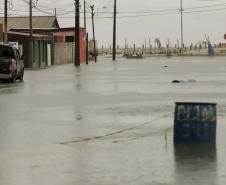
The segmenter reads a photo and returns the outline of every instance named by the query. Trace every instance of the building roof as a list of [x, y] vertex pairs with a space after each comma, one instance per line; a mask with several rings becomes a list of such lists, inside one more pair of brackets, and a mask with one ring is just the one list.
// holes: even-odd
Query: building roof
[[[8, 35], [15, 35], [28, 37], [31, 35], [28, 33], [23, 33], [11, 31], [8, 31]], [[32, 37], [38, 37], [36, 38], [43, 37], [50, 37], [47, 35], [33, 34], [32, 33]]]
[[[34, 28], [33, 31], [35, 33], [49, 33], [64, 32], [70, 31], [74, 32], [75, 30], [75, 28], [73, 27], [67, 27], [65, 28]], [[19, 32], [29, 32], [29, 29], [25, 29], [21, 28], [17, 29], [17, 28], [15, 29], [10, 29], [10, 31]], [[85, 28], [80, 27], [80, 31], [85, 31]]]
[[[33, 28], [47, 28], [60, 28], [59, 25], [57, 18], [54, 16], [33, 16], [32, 22]], [[29, 28], [29, 17], [8, 17], [8, 30], [13, 29], [24, 29]], [[2, 23], [4, 28], [4, 17], [0, 17], [0, 23]]]

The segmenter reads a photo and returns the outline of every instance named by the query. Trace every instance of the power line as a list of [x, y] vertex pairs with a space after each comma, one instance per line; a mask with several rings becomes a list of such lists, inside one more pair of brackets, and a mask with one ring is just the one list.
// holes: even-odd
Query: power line
[[219, 11], [221, 11], [226, 9], [226, 7], [223, 8], [215, 9], [204, 10], [190, 11], [186, 11], [183, 13], [193, 13], [206, 12]]
[[58, 0], [52, 0], [54, 1], [46, 5], [41, 5], [39, 2], [38, 5], [44, 7], [48, 7], [54, 5], [55, 5]]
[[[169, 12], [169, 13], [174, 11], [178, 11], [178, 9], [166, 9], [164, 10], [155, 10], [137, 11], [123, 11], [117, 12], [118, 16], [120, 14], [136, 14], [134, 15], [141, 14], [160, 13], [165, 13]], [[53, 2], [46, 5], [42, 5], [39, 3], [38, 2], [36, 8], [37, 10], [46, 14], [52, 15], [52, 11], [54, 9], [49, 7], [58, 1], [59, 0], [54, 0]], [[224, 6], [226, 5], [226, 3], [224, 3], [220, 4], [208, 5], [203, 6], [189, 7], [183, 9], [185, 10], [191, 10], [207, 8], [213, 7]], [[67, 8], [62, 9], [58, 8], [58, 15], [66, 15], [74, 13], [74, 11], [73, 10], [65, 11]], [[111, 11], [97, 11], [94, 13], [99, 14], [113, 14], [113, 12]], [[71, 2], [70, 4], [66, 5], [66, 6], [70, 6], [68, 8], [72, 6]], [[20, 0], [22, 1], [27, 3], [27, 1], [25, 0]], [[48, 12], [48, 10], [51, 11], [51, 12]], [[94, 1], [92, 0], [89, 2]], [[37, 8], [37, 6], [38, 6], [40, 7]], [[57, 6], [53, 7], [56, 8], [56, 7]], [[65, 5], [63, 6], [65, 7]]]
[[[159, 13], [164, 12], [162, 13], [167, 12], [178, 11], [178, 8], [173, 8], [175, 9], [171, 9], [157, 10], [151, 10], [135, 11], [118, 11], [117, 14], [132, 14], [143, 13], [141, 14], [148, 13]], [[224, 4], [208, 5], [204, 6], [188, 7], [183, 9], [185, 10], [198, 9], [205, 8], [216, 7], [221, 6], [221, 7], [226, 5], [226, 3], [222, 3]], [[114, 12], [112, 11], [101, 11], [103, 12], [98, 11], [98, 12], [95, 13], [111, 14]]]
[[55, 14], [47, 12], [37, 7], [34, 7], [35, 9], [40, 11], [40, 12], [50, 15], [54, 16], [53, 15]]
[[[50, 15], [53, 15], [53, 13], [50, 13], [40, 9], [40, 8], [37, 7], [37, 3], [38, 4], [36, 0], [36, 5], [35, 3], [32, 7], [36, 9], [37, 10], [38, 10], [43, 13]], [[29, 2], [25, 0], [21, 0], [27, 4], [29, 4]], [[32, 2], [33, 2], [33, 1], [32, 0]]]
[[43, 9], [48, 10], [46, 11], [50, 10], [50, 11], [54, 9], [52, 8], [57, 8], [58, 11], [62, 11], [63, 12], [67, 10], [67, 9], [72, 7], [74, 5], [72, 3], [65, 5], [62, 6], [65, 8], [60, 7], [60, 8], [56, 6], [51, 7], [48, 5], [42, 5], [39, 3], [36, 5]]
[[[173, 9], [169, 10], [163, 10], [155, 11], [153, 10], [149, 12], [143, 11], [139, 11], [118, 12], [117, 14], [118, 16], [116, 17], [120, 19], [127, 18], [136, 18], [143, 17], [158, 16], [171, 15], [175, 15], [179, 14], [178, 9]], [[226, 9], [226, 7], [221, 8], [207, 9], [205, 8], [210, 7], [216, 7], [222, 5], [226, 5], [226, 3], [222, 4], [196, 7], [185, 8], [183, 12], [183, 13], [188, 14], [193, 13], [210, 12], [217, 11], [221, 11]], [[58, 13], [58, 18], [66, 18], [64, 19], [74, 18], [71, 16], [62, 16], [65, 15], [69, 15], [74, 13], [74, 10], [70, 10], [72, 11], [67, 11], [62, 13]], [[35, 7], [36, 11], [33, 11], [37, 13], [40, 12], [50, 15], [53, 15], [53, 13], [48, 12], [38, 7]], [[96, 19], [111, 19], [114, 17], [110, 16], [98, 16], [97, 14]], [[23, 12], [25, 13], [29, 11], [21, 10], [11, 10], [8, 12]], [[25, 15], [10, 13], [10, 15], [19, 16], [27, 16]], [[114, 12], [97, 12], [100, 13], [110, 13], [112, 14]], [[25, 0], [20, 0], [26, 3], [29, 3]], [[120, 17], [120, 14], [125, 14], [127, 13], [129, 15], [121, 15]], [[88, 17], [89, 20], [92, 17]], [[195, 9], [199, 9], [200, 10], [195, 10]]]
[[224, 6], [226, 5], [226, 3], [222, 3], [222, 4], [208, 5], [202, 6], [190, 7], [184, 8], [187, 9], [194, 9], [207, 8], [211, 7]]
[[[33, 11], [37, 13], [37, 12], [41, 12], [46, 14], [49, 15], [53, 15], [52, 10], [57, 7], [51, 8], [47, 7], [47, 4], [46, 6], [44, 5], [39, 4], [41, 3], [36, 3], [35, 6], [32, 7], [34, 8], [39, 11]], [[67, 9], [59, 9], [58, 7], [58, 12], [65, 12], [63, 13], [59, 13], [60, 15], [64, 15], [66, 14], [65, 11]], [[27, 4], [28, 4], [30, 3], [26, 0], [20, 0], [23, 2]], [[71, 13], [75, 13], [74, 12], [73, 10], [69, 11], [68, 10], [67, 14]], [[69, 5], [68, 3], [68, 8], [72, 6], [71, 2]], [[51, 12], [48, 12], [48, 10], [51, 10]], [[55, 0], [53, 3], [50, 4], [54, 4]], [[20, 11], [18, 10], [17, 10], [18, 12]], [[24, 12], [26, 12], [25, 10]]]

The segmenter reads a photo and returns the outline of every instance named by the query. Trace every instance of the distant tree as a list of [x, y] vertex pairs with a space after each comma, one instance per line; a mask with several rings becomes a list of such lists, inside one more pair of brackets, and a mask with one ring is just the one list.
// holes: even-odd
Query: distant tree
[[219, 43], [219, 47], [222, 48], [222, 43]]
[[191, 42], [190, 49], [191, 51], [193, 47], [193, 44]]

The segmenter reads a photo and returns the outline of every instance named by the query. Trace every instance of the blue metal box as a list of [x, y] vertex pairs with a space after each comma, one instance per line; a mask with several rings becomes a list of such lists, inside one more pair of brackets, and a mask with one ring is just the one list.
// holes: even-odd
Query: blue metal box
[[174, 143], [215, 143], [216, 141], [216, 137], [217, 117], [216, 104], [214, 103], [205, 103], [183, 102], [176, 102], [175, 112], [174, 119]]

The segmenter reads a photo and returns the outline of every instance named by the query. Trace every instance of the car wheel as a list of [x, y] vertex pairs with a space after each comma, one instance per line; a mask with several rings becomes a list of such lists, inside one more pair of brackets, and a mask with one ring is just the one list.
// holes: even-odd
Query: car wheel
[[23, 82], [24, 70], [23, 68], [22, 70], [19, 78], [20, 82]]
[[11, 83], [15, 83], [16, 81], [16, 72], [13, 72], [12, 74]]

